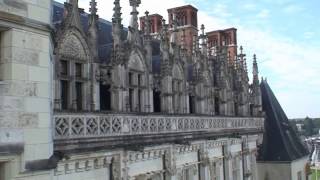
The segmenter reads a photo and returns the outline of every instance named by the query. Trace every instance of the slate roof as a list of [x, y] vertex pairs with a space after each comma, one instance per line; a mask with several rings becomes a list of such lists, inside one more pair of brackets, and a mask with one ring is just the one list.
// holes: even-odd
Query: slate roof
[[[100, 18], [98, 26], [99, 26], [99, 48], [98, 53], [99, 51], [99, 57], [100, 61], [104, 63], [108, 63], [111, 57], [112, 45], [112, 23], [109, 21]], [[58, 2], [54, 2], [52, 10], [53, 10], [53, 16], [52, 20], [55, 27], [57, 30], [60, 26], [63, 18], [64, 6], [64, 5]], [[159, 68], [160, 62], [160, 44], [158, 41], [154, 41], [153, 43], [152, 41], [153, 53], [153, 58], [154, 56], [153, 62], [156, 64], [153, 64], [154, 72], [159, 74], [160, 70], [160, 65]], [[81, 22], [84, 32], [87, 32], [88, 28], [88, 14], [86, 13], [81, 13], [80, 20], [81, 18]], [[127, 28], [124, 28], [123, 37], [123, 39], [125, 39], [127, 35]]]
[[266, 114], [265, 125], [265, 130], [264, 134], [262, 147], [260, 150], [258, 160], [261, 161], [278, 161], [290, 162], [308, 155], [308, 151], [303, 145], [301, 141], [291, 126], [290, 127], [289, 121], [286, 115], [273, 92], [267, 82], [263, 80], [260, 85], [261, 89], [263, 110]]

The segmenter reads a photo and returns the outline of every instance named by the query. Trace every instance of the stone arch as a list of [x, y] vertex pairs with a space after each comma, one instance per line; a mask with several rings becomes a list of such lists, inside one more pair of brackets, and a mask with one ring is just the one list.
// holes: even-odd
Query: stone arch
[[141, 72], [145, 72], [147, 70], [146, 66], [143, 56], [141, 52], [137, 50], [133, 50], [135, 51], [132, 51], [129, 57], [128, 64], [128, 68], [132, 70], [140, 71]]
[[[56, 80], [55, 83], [55, 109], [62, 110], [89, 110], [91, 107], [89, 102], [91, 102], [93, 98], [92, 96], [86, 96], [86, 94], [91, 94], [90, 83], [89, 79], [90, 75], [90, 68], [91, 56], [87, 42], [84, 35], [77, 28], [73, 27], [69, 27], [58, 34], [57, 45], [55, 49], [56, 58], [55, 65]], [[83, 79], [88, 79], [84, 82]]]
[[146, 98], [147, 88], [146, 90], [147, 80], [147, 67], [144, 60], [144, 56], [142, 54], [139, 50], [135, 49], [130, 53], [129, 58], [127, 64], [127, 68], [128, 96], [128, 102], [125, 103], [128, 105], [128, 111], [133, 112], [141, 112], [148, 111], [146, 108], [147, 101]]
[[58, 43], [58, 47], [57, 54], [61, 57], [59, 58], [68, 59], [72, 59], [85, 61], [89, 61], [90, 55], [89, 48], [87, 43], [81, 32], [79, 32], [76, 28], [73, 28], [69, 29], [59, 38]]

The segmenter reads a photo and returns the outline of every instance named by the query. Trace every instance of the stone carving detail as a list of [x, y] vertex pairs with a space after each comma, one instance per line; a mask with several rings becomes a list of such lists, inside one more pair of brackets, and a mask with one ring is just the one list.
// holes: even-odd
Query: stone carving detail
[[56, 124], [55, 128], [56, 136], [64, 136], [68, 134], [70, 132], [68, 132], [70, 127], [69, 126], [69, 121], [67, 117], [59, 117], [61, 118], [56, 118], [55, 121], [55, 126]]
[[111, 132], [111, 119], [107, 117], [103, 118], [105, 117], [101, 117], [100, 120], [100, 130], [101, 134], [110, 134]]
[[61, 47], [62, 47], [61, 50], [62, 57], [67, 59], [71, 58], [72, 59], [84, 60], [87, 59], [86, 56], [85, 51], [80, 41], [75, 35], [71, 34], [65, 37], [67, 38], [63, 40]]
[[[176, 174], [177, 173], [176, 160], [175, 151], [170, 152], [172, 151], [167, 150], [165, 153], [165, 168], [166, 168], [165, 170], [172, 176]], [[179, 172], [178, 175], [179, 177]]]
[[89, 118], [87, 122], [87, 129], [88, 135], [97, 135], [98, 133], [98, 128], [99, 130], [98, 125], [98, 123], [97, 118]]
[[262, 129], [263, 127], [263, 118], [231, 118], [209, 117], [205, 118], [203, 117], [199, 118], [195, 117], [168, 117], [165, 119], [160, 116], [140, 117], [142, 116], [113, 115], [82, 115], [78, 114], [70, 115], [60, 115], [56, 114], [54, 117], [55, 121], [55, 138], [58, 139], [73, 138], [99, 136], [107, 136], [135, 134], [165, 133], [170, 132], [187, 132], [208, 130], [211, 131], [217, 131], [223, 129]]
[[210, 160], [209, 156], [208, 151], [207, 151], [203, 148], [201, 148], [199, 152], [200, 153], [200, 157], [201, 165], [205, 166], [209, 165], [210, 161]]
[[108, 168], [111, 162], [112, 157], [100, 156], [99, 157], [89, 158], [72, 159], [60, 162], [57, 167], [54, 171], [54, 175], [57, 176], [68, 174], [81, 172], [94, 170], [95, 169]]
[[85, 130], [83, 118], [78, 117], [74, 117], [73, 119], [72, 117], [71, 124], [71, 131], [73, 135], [84, 135]]

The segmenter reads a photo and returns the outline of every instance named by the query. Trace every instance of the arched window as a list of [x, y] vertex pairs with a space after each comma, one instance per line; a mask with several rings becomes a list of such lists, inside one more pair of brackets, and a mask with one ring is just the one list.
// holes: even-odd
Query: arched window
[[139, 56], [139, 54], [135, 52], [131, 54], [128, 64], [128, 71], [129, 69], [127, 80], [128, 78], [128, 91], [129, 89], [128, 96], [128, 100], [127, 105], [129, 109], [130, 112], [140, 112], [144, 111], [144, 106], [143, 101], [145, 97], [144, 93], [146, 90], [146, 77], [145, 72], [146, 68], [142, 60], [141, 56]]
[[89, 104], [88, 100], [85, 95], [87, 87], [89, 84], [89, 58], [87, 54], [85, 41], [78, 37], [82, 37], [76, 31], [72, 31], [67, 33], [60, 43], [57, 53], [58, 60], [56, 63], [56, 68], [57, 77], [56, 82], [57, 82], [55, 98], [58, 103], [58, 107], [54, 106], [60, 110], [86, 110]]

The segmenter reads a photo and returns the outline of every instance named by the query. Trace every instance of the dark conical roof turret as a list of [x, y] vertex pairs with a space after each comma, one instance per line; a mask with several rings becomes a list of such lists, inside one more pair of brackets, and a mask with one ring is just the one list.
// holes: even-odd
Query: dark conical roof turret
[[286, 115], [278, 101], [267, 82], [268, 81], [263, 80], [260, 85], [261, 89], [263, 110], [266, 114], [265, 125], [265, 130], [264, 134], [262, 147], [260, 150], [258, 160], [263, 161], [283, 161], [290, 162], [308, 155], [308, 152], [291, 126], [290, 127], [289, 121]]

